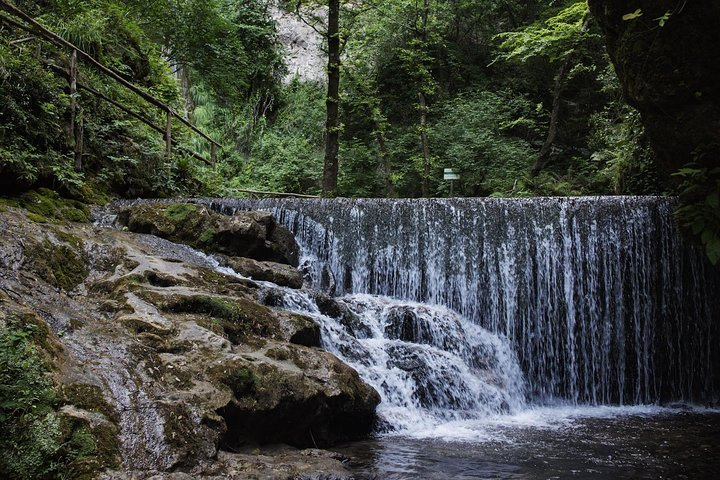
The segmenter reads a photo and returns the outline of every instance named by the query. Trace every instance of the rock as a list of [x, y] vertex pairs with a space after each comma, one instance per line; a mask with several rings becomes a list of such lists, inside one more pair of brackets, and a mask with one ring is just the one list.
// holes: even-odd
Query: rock
[[[717, 81], [720, 62], [720, 49], [708, 46], [720, 44], [720, 2], [683, 2], [680, 8], [675, 0], [639, 0], [632, 3], [632, 9], [625, 0], [589, 0], [590, 9], [604, 33], [609, 53], [628, 103], [639, 110], [651, 145], [657, 154], [659, 167], [666, 178], [689, 162], [695, 162], [701, 166], [711, 167], [720, 165], [720, 88]], [[643, 12], [641, 17], [626, 21], [623, 16], [636, 10]], [[663, 26], [657, 20], [667, 12], [672, 13]]]
[[198, 248], [208, 253], [219, 253], [234, 257], [245, 257], [260, 261], [269, 261], [291, 265], [297, 268], [299, 248], [292, 235], [286, 228], [278, 224], [270, 214], [263, 212], [239, 212], [231, 216], [217, 213], [204, 206], [184, 203], [175, 204], [142, 204], [123, 209], [118, 216], [118, 221], [132, 232], [150, 234]]
[[300, 447], [325, 446], [362, 437], [370, 432], [375, 418], [375, 408], [380, 400], [378, 393], [361, 380], [356, 371], [344, 364], [330, 353], [295, 345], [276, 345], [266, 351], [266, 359], [250, 363], [244, 357], [235, 358], [216, 368], [211, 375], [218, 377], [233, 391], [234, 397], [231, 402], [218, 410], [225, 420], [228, 430], [221, 442], [231, 450], [248, 443], [272, 443], [281, 442]]
[[359, 339], [370, 338], [372, 335], [370, 328], [353, 312], [344, 304], [332, 297], [324, 293], [318, 292], [312, 292], [313, 298], [322, 314], [339, 320], [352, 336]]
[[[188, 254], [186, 248], [148, 236], [79, 224], [63, 225], [30, 223], [22, 212], [10, 210], [0, 213], [0, 253], [0, 277], [0, 326], [17, 317], [32, 325], [47, 360], [58, 395], [58, 415], [93, 439], [98, 449], [95, 456], [82, 465], [89, 478], [108, 468], [105, 478], [349, 478], [346, 469], [328, 453], [266, 450], [261, 454], [236, 453], [241, 447], [279, 441], [299, 447], [323, 446], [360, 437], [372, 429], [379, 397], [351, 368], [320, 348], [320, 326], [311, 318], [259, 304], [257, 297], [261, 289], [255, 282], [219, 273]], [[166, 207], [127, 212], [127, 220], [136, 231], [155, 232], [174, 240], [189, 239], [239, 256], [237, 245], [252, 245], [255, 253], [287, 249], [289, 244], [270, 214], [259, 213], [219, 218], [204, 208], [186, 204], [174, 210]], [[71, 252], [74, 261], [65, 266], [61, 257], [51, 263], [42, 258], [59, 246]], [[237, 238], [219, 243], [220, 234], [233, 228], [253, 239], [244, 244]], [[295, 270], [287, 265], [272, 265], [273, 275], [286, 275], [297, 286]], [[190, 235], [207, 225], [216, 228], [217, 235]]]
[[288, 334], [288, 341], [291, 343], [308, 347], [321, 347], [321, 330], [319, 325], [312, 318], [297, 314], [281, 312], [275, 312], [284, 323], [284, 329]]
[[231, 268], [242, 275], [249, 277], [255, 280], [265, 281], [269, 281], [281, 286], [285, 286], [297, 289], [301, 288], [303, 283], [303, 276], [301, 272], [292, 266], [285, 264], [267, 261], [263, 262], [241, 257], [230, 257], [224, 256], [222, 259], [224, 265]]

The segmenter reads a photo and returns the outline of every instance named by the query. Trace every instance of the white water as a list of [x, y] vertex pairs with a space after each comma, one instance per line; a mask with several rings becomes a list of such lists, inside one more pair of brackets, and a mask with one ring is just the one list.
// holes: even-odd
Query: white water
[[458, 312], [462, 317], [510, 341], [525, 376], [528, 396], [533, 404], [628, 405], [678, 401], [717, 404], [720, 399], [720, 349], [715, 341], [720, 335], [720, 277], [697, 251], [683, 244], [672, 219], [673, 200], [654, 197], [599, 197], [591, 198], [383, 200], [379, 199], [208, 201], [220, 210], [269, 209], [294, 232], [304, 252], [311, 285], [341, 295], [363, 293], [444, 306]]
[[274, 305], [314, 317], [322, 326], [324, 347], [355, 368], [382, 396], [378, 412], [392, 435], [477, 441], [502, 439], [502, 430], [521, 425], [548, 429], [570, 426], [577, 418], [666, 414], [671, 411], [655, 405], [662, 401], [718, 404], [718, 335], [720, 278], [694, 250], [685, 247], [672, 226], [672, 201], [654, 198], [585, 199], [384, 201], [370, 200], [232, 202], [224, 199], [216, 208], [269, 208], [297, 235], [311, 286], [343, 295], [335, 300], [347, 313], [324, 315], [310, 292], [293, 290], [263, 283], [281, 302]]
[[451, 421], [472, 420], [521, 411], [525, 405], [523, 376], [509, 342], [469, 322], [446, 308], [370, 295], [352, 295], [337, 299], [338, 304], [346, 307], [346, 315], [336, 318], [323, 315], [315, 302], [307, 292], [277, 287], [266, 283], [266, 288], [272, 289], [282, 300], [281, 308], [312, 316], [322, 327], [323, 347], [357, 370], [361, 377], [378, 391], [382, 400], [377, 412], [392, 430], [408, 433], [417, 430], [426, 430]]

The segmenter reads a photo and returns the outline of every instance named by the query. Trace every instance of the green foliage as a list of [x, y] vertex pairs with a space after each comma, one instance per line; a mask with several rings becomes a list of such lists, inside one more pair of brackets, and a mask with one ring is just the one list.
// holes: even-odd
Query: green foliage
[[[528, 169], [533, 150], [526, 138], [538, 127], [533, 105], [522, 97], [515, 97], [509, 92], [492, 92], [483, 91], [457, 97], [441, 106], [442, 116], [432, 130], [434, 149], [445, 162], [440, 168], [453, 168], [461, 174], [459, 194], [472, 196], [512, 195]], [[439, 170], [434, 178], [441, 178]]]
[[550, 18], [537, 22], [517, 31], [500, 33], [494, 38], [501, 40], [499, 58], [524, 62], [537, 57], [545, 57], [553, 61], [563, 59], [573, 52], [584, 40], [584, 36], [588, 34], [583, 27], [586, 18], [589, 14], [587, 1], [583, 0], [572, 4]]
[[53, 147], [64, 142], [63, 114], [68, 104], [68, 97], [63, 93], [61, 81], [44, 69], [40, 61], [32, 53], [32, 49], [28, 46], [13, 48], [0, 42], [0, 189], [6, 192], [21, 190], [34, 184], [42, 177], [52, 176], [54, 172], [62, 174], [72, 169], [71, 160]]
[[249, 160], [243, 167], [244, 180], [242, 186], [264, 190], [315, 194], [320, 192], [321, 186], [323, 159], [324, 103], [325, 99], [323, 87], [315, 84], [295, 82], [284, 89], [281, 106], [276, 110], [274, 119], [261, 118], [256, 129], [257, 134], [253, 139], [250, 145], [251, 154]]
[[[552, 195], [662, 192], [638, 116], [625, 106], [596, 26], [588, 22], [587, 3], [579, 0], [508, 2], [492, 0], [433, 1], [389, 0], [381, 2], [342, 2], [341, 39], [343, 47], [339, 194], [350, 196], [420, 196], [428, 162], [430, 195], [449, 195], [448, 184], [441, 180], [442, 167], [454, 167], [462, 173], [454, 195]], [[210, 158], [210, 145], [176, 121], [172, 122], [173, 156], [167, 163], [163, 135], [83, 90], [77, 94], [85, 135], [84, 171], [75, 172], [66, 80], [46, 66], [67, 67], [67, 52], [36, 40], [24, 40], [25, 32], [4, 26], [0, 35], [0, 189], [11, 193], [44, 186], [73, 198], [103, 202], [102, 190], [127, 197], [198, 195], [240, 196], [245, 189], [318, 194], [321, 189], [325, 119], [325, 87], [299, 80], [281, 85], [283, 70], [277, 32], [266, 1], [226, 0], [26, 0], [20, 6], [138, 86], [162, 99], [222, 144], [216, 172], [193, 158], [188, 151]], [[140, 113], [162, 129], [164, 114], [81, 62], [79, 80]], [[547, 168], [532, 180], [527, 174], [546, 135], [559, 65], [569, 63], [560, 98], [560, 121]], [[323, 12], [319, 10], [304, 15], [322, 31]], [[30, 209], [35, 221], [54, 220], [59, 216]], [[419, 134], [427, 134], [431, 154], [426, 162]], [[654, 20], [661, 26], [672, 19], [671, 11]], [[294, 12], [298, 1], [283, 1], [282, 7]], [[642, 13], [628, 10], [630, 22]], [[427, 125], [420, 127], [421, 112], [426, 114]], [[83, 213], [63, 215], [82, 220]], [[312, 0], [302, 6], [322, 5]]]
[[704, 168], [688, 166], [673, 174], [681, 180], [678, 188], [680, 205], [676, 211], [676, 217], [681, 227], [701, 243], [710, 261], [715, 265], [720, 264], [720, 168]]
[[0, 429], [3, 433], [0, 437], [0, 476], [20, 480], [73, 478], [82, 473], [91, 473], [78, 465], [96, 453], [94, 436], [85, 426], [73, 425], [57, 413], [58, 398], [48, 374], [48, 369], [35, 342], [38, 335], [37, 326], [15, 317], [9, 320], [7, 326], [0, 328]]

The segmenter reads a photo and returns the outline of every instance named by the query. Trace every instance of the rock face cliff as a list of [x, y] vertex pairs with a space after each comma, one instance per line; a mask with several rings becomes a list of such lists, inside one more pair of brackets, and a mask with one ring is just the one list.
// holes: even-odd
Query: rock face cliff
[[[302, 283], [296, 275], [297, 247], [291, 235], [268, 215], [251, 213], [227, 218], [192, 205], [159, 205], [134, 208], [123, 213], [128, 226], [140, 234], [77, 223], [34, 223], [23, 210], [10, 208], [0, 212], [0, 334], [32, 324], [37, 337], [33, 342], [44, 358], [58, 396], [52, 415], [91, 434], [85, 456], [71, 465], [74, 472], [91, 477], [101, 470], [106, 478], [234, 478], [317, 478], [343, 478], [347, 475], [340, 462], [329, 452], [299, 449], [323, 447], [368, 434], [380, 396], [360, 379], [357, 372], [320, 348], [319, 326], [310, 318], [261, 305], [256, 298], [259, 287], [254, 281], [219, 272], [215, 261], [183, 245], [172, 243], [149, 232], [204, 248], [208, 253], [223, 252], [227, 263], [285, 279], [296, 288]], [[284, 447], [263, 447], [268, 444], [288, 444]]]
[[660, 167], [667, 176], [689, 162], [695, 162], [704, 167], [720, 166], [720, 47], [720, 2], [710, 2], [666, 0], [638, 0], [631, 2], [620, 0], [589, 0], [590, 9], [604, 32], [609, 53], [623, 87], [627, 101], [640, 111], [650, 142], [657, 154]]

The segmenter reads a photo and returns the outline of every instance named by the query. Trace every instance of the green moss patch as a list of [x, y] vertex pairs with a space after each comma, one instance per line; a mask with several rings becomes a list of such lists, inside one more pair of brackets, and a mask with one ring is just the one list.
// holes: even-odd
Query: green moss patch
[[186, 221], [190, 216], [195, 214], [198, 212], [198, 208], [196, 205], [184, 203], [180, 203], [178, 204], [171, 204], [166, 208], [164, 213], [166, 218], [167, 218], [174, 223], [178, 224]]
[[247, 368], [236, 368], [238, 369], [233, 369], [221, 375], [220, 382], [228, 386], [236, 397], [241, 398], [255, 392], [259, 382], [259, 377], [251, 370]]
[[32, 221], [38, 223], [48, 223], [48, 219], [44, 216], [33, 213], [27, 213], [27, 218]]
[[271, 310], [250, 300], [239, 298], [230, 299], [207, 296], [197, 296], [177, 297], [171, 296], [164, 299], [155, 298], [150, 300], [163, 310], [173, 313], [188, 314], [198, 314], [209, 317], [215, 323], [220, 326], [225, 334], [231, 342], [238, 344], [246, 342], [249, 336], [270, 337], [281, 334], [278, 322]]
[[89, 207], [85, 204], [76, 200], [63, 198], [55, 191], [45, 188], [40, 188], [38, 190], [27, 192], [18, 198], [18, 205], [26, 210], [30, 213], [41, 217], [63, 221], [82, 222], [87, 222], [90, 213]]
[[87, 254], [76, 244], [55, 244], [48, 240], [44, 241], [28, 248], [26, 252], [31, 269], [47, 282], [52, 285], [67, 291], [74, 289], [87, 278], [89, 271]]
[[49, 376], [50, 368], [45, 361], [39, 337], [44, 334], [34, 323], [28, 322], [25, 317], [11, 316], [7, 323], [7, 327], [0, 330], [0, 429], [3, 433], [0, 437], [0, 478], [12, 478], [25, 479], [94, 478], [100, 470], [112, 464], [101, 453], [102, 439], [88, 426], [62, 415], [58, 411], [61, 400]]
[[65, 385], [60, 388], [60, 395], [64, 403], [71, 404], [88, 411], [102, 414], [109, 420], [114, 423], [119, 422], [119, 416], [115, 409], [106, 401], [101, 388], [95, 385], [75, 383], [77, 384]]

